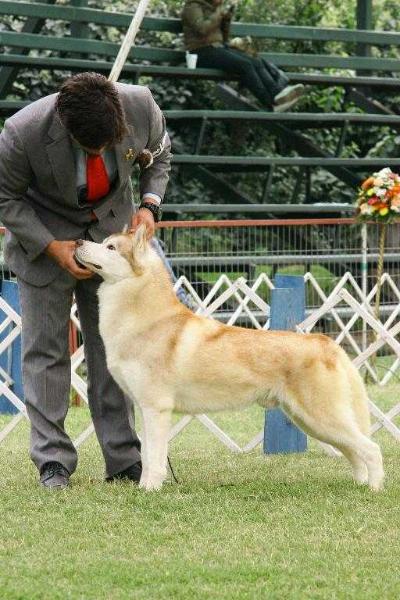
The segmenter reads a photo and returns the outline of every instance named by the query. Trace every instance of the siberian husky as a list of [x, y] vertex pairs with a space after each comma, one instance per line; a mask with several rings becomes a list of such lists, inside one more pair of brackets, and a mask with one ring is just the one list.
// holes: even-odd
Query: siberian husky
[[167, 448], [172, 411], [192, 414], [242, 408], [254, 403], [269, 408], [278, 406], [306, 433], [339, 449], [351, 464], [355, 481], [361, 484], [368, 483], [372, 490], [382, 489], [384, 475], [380, 447], [369, 438], [370, 424], [367, 393], [362, 379], [345, 352], [328, 337], [318, 334], [255, 330], [231, 326], [194, 314], [176, 299], [170, 279], [159, 257], [146, 240], [144, 227], [140, 227], [134, 235], [125, 233], [112, 235], [101, 244], [88, 241], [78, 241], [75, 255], [78, 261], [104, 279], [99, 289], [99, 314], [100, 332], [105, 345], [108, 368], [120, 387], [136, 404], [142, 415], [142, 455], [143, 471], [139, 486], [147, 491], [161, 488], [167, 472]]

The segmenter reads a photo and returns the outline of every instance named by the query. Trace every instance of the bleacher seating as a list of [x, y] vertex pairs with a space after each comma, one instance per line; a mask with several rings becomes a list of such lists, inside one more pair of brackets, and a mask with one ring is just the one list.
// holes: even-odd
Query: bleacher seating
[[[321, 85], [378, 86], [396, 89], [400, 88], [400, 78], [393, 77], [393, 73], [400, 72], [400, 62], [394, 58], [374, 58], [363, 56], [344, 56], [325, 54], [269, 53], [262, 53], [265, 58], [284, 68], [303, 68], [321, 71], [335, 69], [349, 73], [337, 75], [318, 72], [311, 73], [289, 72], [290, 80]], [[55, 36], [2, 30], [0, 34], [1, 45], [12, 48], [21, 47], [73, 54], [67, 58], [55, 56], [24, 56], [8, 52], [0, 55], [0, 65], [14, 66], [18, 65], [54, 69], [66, 68], [74, 70], [86, 70], [91, 67], [101, 71], [108, 71], [113, 62], [105, 60], [76, 58], [76, 53], [108, 57], [116, 57], [120, 44], [93, 39], [74, 38], [69, 36], [61, 38]], [[276, 26], [272, 25], [233, 23], [232, 35], [277, 40], [323, 42], [331, 41], [372, 46], [391, 46], [400, 44], [400, 33], [334, 29], [319, 29], [311, 27]], [[0, 14], [41, 19], [56, 19], [68, 22], [91, 23], [126, 29], [130, 24], [131, 14], [101, 11], [96, 9], [40, 3], [20, 2], [3, 0], [0, 4]], [[189, 70], [184, 67], [184, 51], [163, 47], [135, 46], [131, 51], [130, 58], [136, 61], [149, 61], [153, 65], [127, 64], [124, 72], [157, 76], [195, 78], [226, 79], [226, 75], [215, 69], [201, 69]], [[144, 18], [142, 30], [180, 35], [182, 29], [180, 19]], [[370, 76], [355, 77], [350, 72], [355, 70], [372, 72]], [[379, 77], [373, 75], [372, 71], [379, 72]]]
[[[262, 111], [238, 95], [228, 86], [220, 86], [221, 96], [229, 111], [166, 111], [169, 122], [187, 120], [201, 124], [194, 154], [188, 154], [186, 150], [175, 152], [174, 163], [190, 170], [196, 176], [219, 189], [220, 194], [233, 201], [251, 201], [237, 192], [216, 174], [220, 172], [258, 171], [271, 172], [277, 166], [288, 166], [304, 168], [323, 167], [350, 185], [356, 185], [361, 178], [357, 171], [395, 164], [395, 159], [377, 158], [342, 158], [348, 124], [400, 127], [400, 117], [371, 98], [371, 89], [399, 91], [400, 78], [394, 75], [400, 71], [399, 59], [353, 55], [349, 56], [315, 53], [266, 52], [263, 56], [281, 67], [294, 70], [286, 71], [291, 82], [301, 82], [309, 85], [345, 87], [349, 98], [367, 113], [270, 113]], [[0, 30], [0, 44], [7, 50], [0, 55], [0, 114], [10, 114], [22, 106], [25, 102], [7, 99], [6, 94], [11, 80], [21, 68], [74, 71], [94, 70], [109, 73], [120, 44], [88, 37], [87, 24], [91, 23], [120, 29], [123, 36], [133, 15], [68, 5], [55, 5], [53, 0], [46, 2], [20, 2], [1, 0], [0, 14], [26, 18], [25, 26], [19, 31]], [[242, 121], [264, 124], [274, 135], [285, 139], [286, 144], [301, 156], [294, 157], [217, 156], [202, 154], [201, 150], [205, 128], [213, 120], [223, 120], [235, 123]], [[316, 42], [334, 42], [372, 47], [388, 47], [400, 44], [400, 33], [267, 25], [246, 23], [233, 23], [231, 34], [269, 40], [303, 41]], [[159, 77], [215, 80], [220, 83], [233, 78], [215, 69], [188, 69], [184, 64], [184, 48], [167, 47], [164, 40], [157, 46], [141, 45], [140, 39], [131, 52], [120, 78], [138, 82], [142, 76], [154, 78]], [[303, 134], [304, 129], [341, 127], [341, 139], [335, 154], [327, 153]], [[182, 31], [180, 19], [145, 18], [141, 28], [148, 32], [169, 33], [171, 39], [180, 35]], [[65, 21], [71, 25], [71, 35], [60, 37], [41, 31], [46, 19]], [[262, 200], [266, 202], [270, 187], [266, 186]]]

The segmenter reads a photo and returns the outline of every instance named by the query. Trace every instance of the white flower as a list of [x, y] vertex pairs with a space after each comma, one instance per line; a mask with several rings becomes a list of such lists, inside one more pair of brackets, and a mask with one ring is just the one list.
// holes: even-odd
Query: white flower
[[360, 210], [361, 214], [366, 215], [372, 214], [372, 206], [371, 206], [366, 203], [365, 203], [360, 206]]
[[377, 177], [384, 178], [392, 174], [392, 172], [391, 168], [387, 167], [382, 169], [377, 173], [373, 175]]

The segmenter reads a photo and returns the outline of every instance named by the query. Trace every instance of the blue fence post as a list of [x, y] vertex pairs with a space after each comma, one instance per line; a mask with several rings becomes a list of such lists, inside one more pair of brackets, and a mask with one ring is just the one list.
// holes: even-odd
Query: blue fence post
[[[14, 393], [23, 401], [22, 371], [21, 368], [21, 336], [18, 336], [14, 341], [9, 349], [4, 352], [0, 357], [0, 366], [9, 374], [13, 381], [11, 388]], [[18, 286], [16, 282], [5, 280], [1, 280], [1, 297], [20, 315], [20, 308]], [[0, 395], [0, 413], [16, 414], [18, 410], [4, 395]], [[11, 332], [12, 324], [0, 335], [0, 342]], [[5, 313], [0, 310], [0, 320], [6, 317]]]
[[[276, 275], [274, 282], [275, 287], [272, 291], [270, 330], [294, 330], [296, 325], [305, 319], [305, 291], [304, 278], [300, 276]], [[307, 447], [307, 436], [293, 424], [280, 409], [267, 410], [265, 416], [264, 439], [264, 453], [269, 454], [304, 452]]]

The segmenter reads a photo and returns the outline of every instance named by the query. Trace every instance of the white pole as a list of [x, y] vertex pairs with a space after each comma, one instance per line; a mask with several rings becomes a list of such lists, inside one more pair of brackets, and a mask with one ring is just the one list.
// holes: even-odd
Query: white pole
[[[366, 297], [368, 292], [368, 262], [367, 257], [368, 253], [367, 232], [367, 224], [363, 223], [361, 227], [362, 254], [361, 267], [361, 286], [364, 297]], [[363, 321], [362, 330], [362, 350], [365, 351], [367, 347], [367, 325], [364, 319]]]
[[118, 54], [116, 58], [110, 74], [108, 78], [110, 81], [114, 82], [118, 81], [121, 72], [128, 56], [130, 50], [135, 40], [136, 36], [144, 17], [145, 13], [150, 2], [150, 0], [140, 0], [137, 9], [122, 43]]

